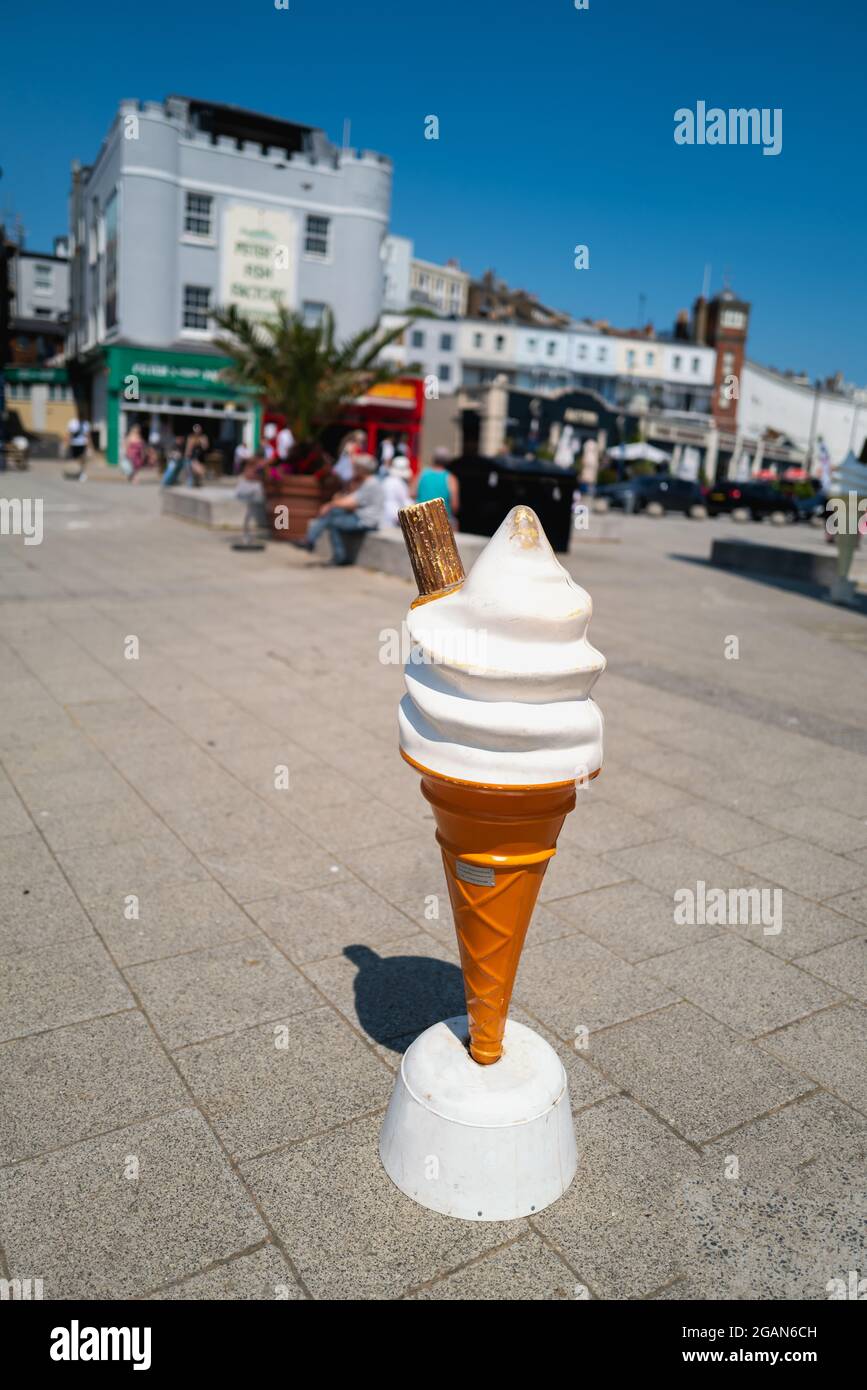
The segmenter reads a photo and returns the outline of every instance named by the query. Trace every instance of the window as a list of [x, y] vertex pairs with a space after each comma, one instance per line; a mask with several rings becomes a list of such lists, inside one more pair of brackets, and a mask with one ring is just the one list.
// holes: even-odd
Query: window
[[604, 346], [600, 346], [597, 350], [597, 361], [603, 362], [607, 360], [607, 350]]
[[554, 355], [556, 351], [556, 340], [548, 340], [546, 347], [546, 351], [548, 356], [550, 357]]
[[185, 233], [196, 237], [209, 238], [212, 234], [212, 210], [213, 200], [210, 195], [186, 192], [185, 205], [184, 228]]
[[207, 330], [210, 304], [210, 289], [206, 287], [186, 285], [184, 289], [183, 316], [183, 327], [187, 329], [202, 330]]
[[329, 254], [329, 240], [330, 218], [308, 214], [306, 221], [305, 244], [305, 254], [324, 257]]
[[308, 327], [318, 327], [323, 322], [327, 306], [323, 302], [304, 301], [302, 308], [303, 323]]
[[452, 350], [453, 344], [453, 338], [451, 334], [447, 333], [440, 334], [440, 350], [447, 352]]
[[535, 337], [527, 338], [527, 349], [531, 352], [535, 352], [537, 348], [537, 340]]
[[423, 348], [425, 344], [425, 335], [423, 331], [415, 330], [411, 334], [410, 345], [415, 348]]
[[443, 277], [437, 277], [435, 281], [435, 286], [434, 286], [436, 293], [440, 295], [444, 292], [445, 284]]
[[649, 351], [645, 355], [645, 362], [648, 367], [652, 367], [654, 364], [654, 353]]
[[38, 294], [50, 294], [53, 290], [53, 266], [49, 264], [39, 263], [34, 264], [34, 292]]
[[105, 208], [104, 216], [106, 257], [105, 262], [105, 322], [107, 330], [116, 327], [118, 320], [118, 241], [117, 194], [115, 189], [110, 196]]
[[505, 336], [501, 334], [496, 334], [494, 344], [496, 351], [502, 351], [505, 346]]
[[700, 369], [701, 361], [700, 357], [696, 356], [692, 358], [692, 363], [691, 365], [693, 373], [698, 373]]
[[588, 350], [586, 343], [581, 343], [578, 347], [578, 355], [580, 359], [586, 359]]
[[627, 368], [634, 368], [636, 361], [636, 351], [629, 349], [631, 350], [627, 350]]
[[428, 289], [430, 282], [430, 278], [428, 274], [424, 272], [419, 274], [418, 279], [419, 287], [423, 289]]
[[673, 369], [676, 371], [680, 371], [682, 366], [682, 356], [679, 354], [674, 354], [673, 359]]
[[476, 332], [473, 336], [473, 347], [479, 349], [483, 347], [483, 337], [482, 333]]
[[441, 382], [448, 382], [451, 378], [451, 368], [449, 364], [441, 363], [439, 367], [438, 375]]
[[52, 310], [46, 306], [35, 306], [35, 315], [38, 317], [48, 318], [51, 316]]

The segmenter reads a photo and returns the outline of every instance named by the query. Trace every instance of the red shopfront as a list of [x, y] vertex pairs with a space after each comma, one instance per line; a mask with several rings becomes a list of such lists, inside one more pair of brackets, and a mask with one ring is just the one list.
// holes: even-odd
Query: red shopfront
[[[377, 457], [384, 438], [390, 437], [395, 445], [403, 438], [414, 472], [418, 467], [420, 436], [424, 412], [424, 392], [422, 379], [408, 377], [374, 386], [364, 395], [346, 406], [337, 422], [326, 428], [322, 436], [322, 446], [332, 457], [336, 458], [340, 442], [350, 430], [362, 430], [366, 434], [366, 451]], [[263, 426], [270, 423], [280, 426], [284, 423], [284, 416], [266, 410], [263, 416]]]

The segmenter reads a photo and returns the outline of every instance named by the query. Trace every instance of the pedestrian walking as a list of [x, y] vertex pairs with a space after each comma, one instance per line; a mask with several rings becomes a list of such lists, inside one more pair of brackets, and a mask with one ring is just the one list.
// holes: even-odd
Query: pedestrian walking
[[67, 435], [70, 459], [79, 462], [80, 467], [78, 476], [79, 480], [86, 480], [86, 466], [90, 437], [90, 425], [88, 421], [75, 416], [67, 423]]
[[187, 437], [185, 448], [186, 471], [188, 484], [194, 487], [200, 486], [206, 475], [205, 459], [209, 448], [209, 440], [200, 423], [195, 423]]
[[138, 474], [144, 463], [145, 457], [145, 447], [141, 429], [138, 424], [133, 424], [124, 439], [123, 454], [121, 461], [121, 468], [128, 480], [134, 483], [138, 481]]

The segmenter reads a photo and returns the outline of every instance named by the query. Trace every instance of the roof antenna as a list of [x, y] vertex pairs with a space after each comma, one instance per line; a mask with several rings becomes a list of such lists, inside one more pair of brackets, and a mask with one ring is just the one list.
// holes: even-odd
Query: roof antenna
[[351, 120], [348, 118], [344, 118], [343, 127], [343, 134], [342, 147], [344, 152], [348, 150], [350, 144], [351, 132]]
[[711, 274], [712, 268], [710, 263], [705, 263], [702, 287], [702, 298], [707, 300], [709, 293], [711, 278]]

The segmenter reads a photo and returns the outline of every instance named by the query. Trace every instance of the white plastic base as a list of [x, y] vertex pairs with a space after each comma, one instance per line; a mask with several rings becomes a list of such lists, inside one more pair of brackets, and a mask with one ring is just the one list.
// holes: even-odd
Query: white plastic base
[[577, 1157], [565, 1070], [557, 1054], [539, 1035], [518, 1022], [507, 1020], [502, 1058], [491, 1066], [480, 1066], [469, 1056], [467, 1017], [461, 1016], [435, 1024], [416, 1039], [405, 1053], [380, 1136], [380, 1155], [387, 1174], [401, 1191], [426, 1208], [464, 1220], [495, 1221], [515, 1219], [544, 1209], [566, 1192], [576, 1172]]

